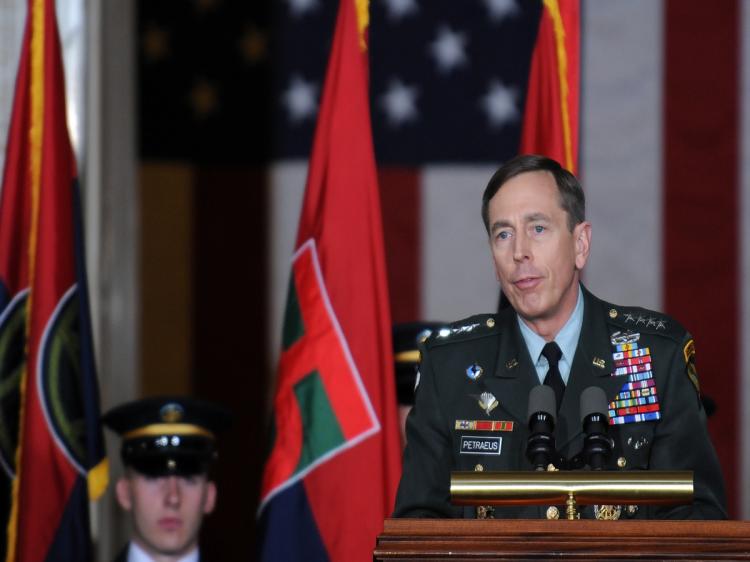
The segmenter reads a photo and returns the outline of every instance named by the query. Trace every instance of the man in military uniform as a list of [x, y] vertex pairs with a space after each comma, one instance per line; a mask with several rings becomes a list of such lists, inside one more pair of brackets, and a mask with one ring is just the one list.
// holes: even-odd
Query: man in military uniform
[[547, 384], [556, 392], [557, 421], [553, 432], [560, 457], [569, 460], [582, 450], [584, 436], [579, 408], [580, 394], [588, 387], [600, 387], [606, 395], [613, 450], [606, 463], [606, 470], [694, 470], [694, 500], [692, 505], [584, 510], [582, 517], [691, 518], [717, 519], [726, 517], [724, 488], [719, 464], [707, 430], [694, 363], [693, 338], [673, 319], [657, 312], [605, 303], [586, 290], [579, 280], [590, 253], [591, 226], [585, 219], [584, 194], [576, 178], [552, 159], [527, 154], [509, 161], [493, 175], [483, 195], [482, 213], [499, 282], [511, 306], [493, 315], [477, 315], [435, 332], [423, 343], [415, 405], [407, 421], [404, 470], [397, 497], [395, 517], [559, 517], [555, 507], [524, 506], [490, 509], [452, 506], [449, 491], [451, 470], [534, 470], [525, 453], [529, 436], [527, 424], [529, 395], [534, 385]]
[[132, 526], [131, 540], [114, 562], [196, 562], [200, 560], [198, 537], [203, 517], [213, 511], [217, 495], [216, 484], [209, 479], [209, 468], [216, 457], [215, 434], [229, 424], [229, 412], [217, 405], [182, 397], [154, 397], [123, 404], [108, 412], [102, 421], [122, 437], [121, 457], [126, 471], [116, 484], [116, 498], [121, 507], [129, 513]]

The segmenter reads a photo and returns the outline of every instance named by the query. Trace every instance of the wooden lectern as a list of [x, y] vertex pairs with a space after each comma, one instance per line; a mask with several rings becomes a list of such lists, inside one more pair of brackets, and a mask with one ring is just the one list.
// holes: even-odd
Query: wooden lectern
[[611, 560], [704, 560], [708, 561], [745, 560], [750, 561], [750, 521], [683, 521], [631, 520], [609, 521], [583, 520], [540, 520], [386, 519], [383, 533], [378, 537], [373, 557], [375, 561], [397, 560], [402, 561], [466, 561], [497, 560], [506, 561], [525, 560], [573, 560], [580, 562]]

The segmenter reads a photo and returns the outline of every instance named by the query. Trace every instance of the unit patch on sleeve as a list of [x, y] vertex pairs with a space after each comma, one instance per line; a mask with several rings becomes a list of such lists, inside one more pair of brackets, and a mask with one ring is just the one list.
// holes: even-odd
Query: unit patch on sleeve
[[686, 363], [686, 371], [689, 378], [695, 388], [697, 393], [700, 395], [700, 386], [695, 365], [695, 349], [694, 340], [690, 339], [686, 344], [683, 349], [684, 358]]
[[629, 423], [658, 420], [661, 416], [657, 392], [652, 371], [652, 360], [649, 347], [639, 347], [638, 342], [640, 334], [628, 331], [612, 333], [611, 340], [613, 351], [614, 369], [611, 376], [620, 377], [627, 377], [619, 392], [609, 404], [609, 425], [619, 425]]

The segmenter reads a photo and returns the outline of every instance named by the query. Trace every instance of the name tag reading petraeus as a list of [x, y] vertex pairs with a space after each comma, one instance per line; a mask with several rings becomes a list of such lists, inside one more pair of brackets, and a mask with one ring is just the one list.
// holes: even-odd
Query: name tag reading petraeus
[[502, 437], [474, 436], [462, 436], [460, 452], [462, 454], [492, 454], [497, 455], [501, 454]]

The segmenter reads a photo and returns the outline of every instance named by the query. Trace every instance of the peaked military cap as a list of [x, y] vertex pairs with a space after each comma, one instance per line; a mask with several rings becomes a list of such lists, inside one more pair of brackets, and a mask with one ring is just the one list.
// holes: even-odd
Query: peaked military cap
[[410, 323], [395, 324], [392, 329], [395, 366], [396, 384], [398, 403], [405, 405], [414, 405], [414, 392], [417, 368], [420, 361], [420, 353], [418, 349], [418, 344], [429, 337], [433, 331], [445, 326], [445, 324], [434, 322], [414, 322]]
[[191, 398], [172, 396], [159, 396], [134, 401], [117, 406], [105, 414], [102, 419], [103, 423], [122, 437], [121, 457], [124, 465], [149, 476], [179, 475], [186, 476], [206, 473], [217, 454], [215, 445], [216, 434], [229, 426], [232, 417], [227, 409], [219, 405]]

